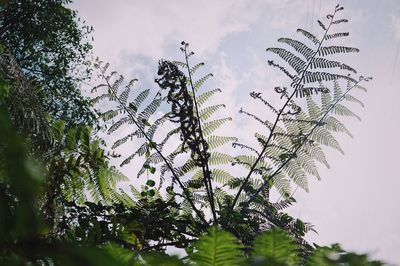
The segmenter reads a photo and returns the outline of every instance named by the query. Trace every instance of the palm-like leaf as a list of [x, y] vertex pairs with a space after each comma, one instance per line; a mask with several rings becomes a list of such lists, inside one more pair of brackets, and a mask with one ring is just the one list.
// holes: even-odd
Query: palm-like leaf
[[190, 259], [197, 265], [202, 266], [230, 266], [239, 265], [243, 259], [242, 254], [240, 250], [240, 246], [237, 242], [237, 239], [230, 234], [219, 229], [213, 226], [208, 232], [208, 234], [204, 235], [199, 239], [195, 245], [196, 252], [190, 255]]

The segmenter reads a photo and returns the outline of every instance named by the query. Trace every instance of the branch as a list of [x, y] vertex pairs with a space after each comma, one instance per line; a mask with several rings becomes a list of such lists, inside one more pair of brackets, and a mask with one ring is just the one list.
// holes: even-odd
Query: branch
[[183, 52], [184, 50], [185, 57], [188, 73], [189, 80], [192, 91], [196, 114], [198, 122], [200, 138], [201, 140], [203, 150], [202, 153], [204, 154], [199, 154], [202, 158], [204, 163], [202, 166], [204, 181], [207, 192], [214, 221], [214, 222], [217, 220], [215, 207], [214, 202], [213, 188], [212, 185], [210, 173], [211, 173], [208, 163], [208, 159], [206, 155], [207, 153], [206, 147], [204, 145], [206, 142], [203, 135], [201, 122], [198, 107], [195, 91], [190, 70], [190, 66], [189, 64], [187, 51], [188, 43], [182, 42], [184, 46]]

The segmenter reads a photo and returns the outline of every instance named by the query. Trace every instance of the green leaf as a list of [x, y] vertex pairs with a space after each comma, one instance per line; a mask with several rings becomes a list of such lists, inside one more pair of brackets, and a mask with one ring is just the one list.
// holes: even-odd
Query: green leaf
[[151, 125], [146, 119], [142, 119], [141, 121], [144, 125], [148, 126], [152, 126]]
[[197, 265], [208, 266], [230, 266], [239, 265], [243, 260], [243, 256], [239, 248], [240, 247], [235, 238], [231, 234], [221, 230], [216, 227], [212, 227], [207, 234], [202, 236], [195, 244], [196, 252], [190, 255], [190, 259]]
[[156, 168], [154, 167], [150, 167], [150, 169], [149, 170], [151, 174], [154, 174], [156, 172]]
[[155, 196], [155, 191], [156, 190], [152, 189], [148, 191], [148, 195], [151, 197]]
[[154, 181], [150, 179], [148, 181], [147, 179], [146, 185], [151, 186], [149, 187], [154, 187], [155, 185], [155, 181]]
[[254, 242], [253, 251], [253, 261], [257, 258], [269, 263], [266, 265], [297, 265], [299, 258], [297, 251], [298, 248], [294, 242], [295, 241], [284, 232], [274, 228], [269, 231], [263, 234], [256, 238]]

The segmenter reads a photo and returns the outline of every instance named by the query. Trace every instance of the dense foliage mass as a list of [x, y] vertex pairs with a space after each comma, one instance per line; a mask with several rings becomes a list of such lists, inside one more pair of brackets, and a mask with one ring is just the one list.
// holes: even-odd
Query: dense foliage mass
[[76, 124], [94, 124], [95, 116], [91, 110], [89, 102], [81, 95], [79, 87], [81, 82], [90, 76], [90, 62], [87, 57], [92, 47], [89, 41], [90, 35], [93, 29], [85, 24], [81, 26], [77, 19], [77, 13], [64, 6], [72, 2], [68, 0], [26, 0], [22, 1], [16, 0], [6, 0], [0, 9], [0, 38], [2, 43], [13, 55], [28, 78], [37, 85], [37, 93], [41, 93], [41, 100], [44, 101], [43, 109], [55, 118], [65, 120], [69, 126]]
[[[260, 129], [254, 133], [258, 147], [232, 136], [219, 135], [218, 128], [233, 119], [217, 115], [225, 104], [213, 103], [212, 98], [221, 89], [207, 89], [204, 84], [213, 74], [197, 77], [203, 63], [192, 64], [193, 55], [187, 43], [182, 42], [183, 61], [161, 60], [155, 83], [159, 90], [139, 89], [136, 78], [124, 84], [124, 78], [109, 69], [109, 65], [98, 60], [94, 63], [100, 82], [93, 90], [94, 97], [90, 102], [79, 94], [79, 81], [89, 74], [85, 58], [91, 46], [83, 40], [91, 30], [86, 26], [79, 28], [76, 13], [64, 6], [70, 1], [15, 1], [5, 1], [0, 10], [0, 227], [0, 265], [36, 264], [48, 265], [383, 265], [379, 262], [370, 261], [367, 256], [345, 252], [337, 245], [321, 247], [307, 243], [303, 237], [314, 227], [283, 212], [295, 201], [293, 191], [298, 187], [308, 191], [307, 179], [310, 175], [319, 178], [317, 162], [328, 166], [322, 147], [329, 146], [343, 152], [334, 134], [338, 132], [350, 133], [338, 116], [357, 116], [349, 109], [348, 102], [362, 103], [352, 94], [355, 89], [365, 89], [359, 84], [370, 79], [350, 76], [357, 72], [348, 65], [329, 57], [339, 54], [358, 52], [356, 48], [335, 45], [329, 41], [348, 36], [348, 32], [331, 32], [337, 25], [347, 23], [346, 19], [337, 18], [344, 8], [337, 5], [325, 23], [318, 21], [323, 34], [320, 39], [304, 29], [296, 30], [308, 39], [307, 43], [288, 38], [277, 40], [291, 48], [267, 48], [280, 61], [268, 60], [269, 65], [279, 69], [288, 77], [288, 85], [275, 86], [276, 100], [266, 99], [261, 92], [252, 92], [249, 96], [273, 115], [261, 118], [242, 107], [241, 113], [260, 123]], [[94, 133], [91, 106], [99, 103], [100, 117], [96, 124], [109, 134], [128, 131], [112, 144], [112, 149], [131, 144], [137, 149], [121, 161], [122, 166], [133, 162], [139, 169], [138, 176], [144, 180], [141, 189], [131, 186], [129, 191], [116, 189], [117, 182], [129, 180], [108, 162], [118, 153], [106, 150], [106, 143]], [[169, 246], [178, 248], [183, 257], [169, 256], [166, 251]], [[239, 150], [235, 155], [228, 154], [227, 143]], [[83, 69], [77, 73], [70, 72], [78, 65]]]

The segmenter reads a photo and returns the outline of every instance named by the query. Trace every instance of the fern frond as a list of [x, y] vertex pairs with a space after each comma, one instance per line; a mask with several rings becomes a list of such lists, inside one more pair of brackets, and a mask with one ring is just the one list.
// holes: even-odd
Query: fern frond
[[124, 111], [123, 110], [122, 108], [117, 108], [116, 110], [112, 109], [105, 112], [101, 114], [101, 118], [105, 121], [107, 121], [111, 120], [117, 116]]
[[292, 53], [284, 49], [280, 48], [268, 48], [265, 50], [276, 54], [279, 56], [293, 68], [298, 74], [302, 72], [305, 68], [306, 64], [307, 63]]
[[237, 141], [238, 140], [236, 137], [232, 137], [216, 136], [212, 135], [214, 136], [207, 137], [206, 139], [210, 149], [214, 149], [218, 147], [222, 146], [228, 143]]
[[210, 73], [206, 75], [201, 78], [194, 83], [193, 87], [195, 91], [199, 90], [204, 83], [210, 78], [213, 77], [213, 74]]
[[332, 108], [332, 112], [335, 114], [343, 116], [354, 117], [358, 120], [361, 121], [361, 118], [350, 110], [350, 109], [345, 106], [341, 104], [337, 104]]
[[197, 97], [197, 102], [199, 106], [200, 107], [212, 97], [215, 93], [222, 92], [222, 90], [218, 88], [216, 89], [215, 89], [205, 92]]
[[364, 103], [355, 97], [349, 94], [345, 94], [347, 95], [344, 95], [344, 100], [357, 103], [362, 107], [364, 107]]
[[234, 158], [231, 156], [227, 154], [219, 152], [214, 151], [210, 153], [210, 157], [209, 160], [210, 165], [219, 165], [228, 164], [234, 161]]
[[306, 60], [308, 61], [312, 58], [314, 54], [314, 50], [310, 48], [306, 45], [296, 40], [295, 40], [288, 38], [279, 38], [278, 41], [279, 42], [285, 43], [289, 45], [302, 55], [303, 55]]
[[130, 93], [134, 82], [137, 81], [138, 81], [138, 79], [134, 79], [130, 81], [126, 87], [125, 85], [125, 90], [119, 95], [119, 99], [120, 99], [122, 105], [126, 105], [127, 100], [128, 102], [129, 93]]
[[323, 122], [324, 124], [324, 128], [325, 128], [331, 131], [338, 132], [343, 132], [350, 136], [352, 138], [353, 136], [350, 132], [339, 120], [332, 116], [329, 116], [325, 118]]
[[325, 81], [329, 81], [333, 80], [344, 79], [352, 82], [356, 82], [356, 80], [348, 76], [344, 75], [328, 73], [329, 72], [314, 72], [306, 71], [304, 75], [304, 83], [311, 83]]
[[256, 238], [253, 245], [253, 250], [252, 254], [255, 259], [263, 259], [263, 262], [268, 263], [268, 265], [298, 265], [299, 261], [298, 248], [293, 239], [284, 232], [274, 228], [273, 228]]
[[214, 227], [211, 227], [206, 235], [201, 236], [199, 240], [195, 243], [195, 252], [189, 255], [191, 261], [195, 263], [195, 265], [210, 266], [229, 266], [240, 265], [243, 259], [243, 257], [236, 239], [230, 234]]
[[193, 75], [194, 75], [196, 71], [200, 68], [205, 65], [202, 61], [201, 63], [198, 63], [191, 68], [190, 70], [190, 74]]
[[229, 121], [232, 121], [232, 118], [228, 117], [226, 118], [218, 119], [204, 123], [203, 126], [203, 133], [205, 137], [209, 136], [212, 133], [219, 128], [224, 124]]
[[133, 114], [136, 114], [142, 102], [148, 97], [150, 90], [151, 89], [148, 89], [141, 91], [132, 102], [128, 106], [130, 110], [131, 110]]
[[337, 150], [343, 154], [344, 154], [344, 152], [337, 141], [332, 135], [330, 132], [325, 129], [321, 127], [316, 127], [312, 134], [310, 135], [310, 139], [317, 142], [318, 143], [331, 147]]
[[201, 121], [204, 122], [210, 118], [213, 114], [221, 108], [225, 108], [225, 104], [216, 104], [218, 105], [209, 106], [204, 108], [199, 111], [199, 116]]
[[150, 116], [154, 114], [157, 110], [159, 106], [160, 106], [164, 99], [157, 96], [152, 100], [152, 102], [151, 103], [147, 105], [145, 109], [138, 115], [138, 120], [137, 122], [144, 127], [146, 124]]
[[290, 194], [291, 188], [290, 183], [285, 174], [281, 173], [276, 173], [272, 178], [272, 183], [275, 188], [276, 188], [280, 195], [284, 196], [286, 199]]
[[122, 117], [122, 118], [117, 121], [118, 122], [113, 123], [111, 127], [108, 130], [108, 134], [110, 134], [114, 132], [120, 128], [120, 127], [126, 123], [130, 123], [132, 122], [130, 118], [128, 117]]
[[338, 68], [350, 71], [354, 73], [357, 73], [355, 69], [345, 64], [341, 63], [337, 61], [330, 60], [323, 58], [321, 58], [317, 57], [319, 58], [314, 58], [311, 62], [310, 67], [311, 69], [324, 68]]
[[298, 30], [296, 31], [301, 33], [310, 40], [316, 45], [320, 43], [320, 42], [317, 37], [316, 37], [311, 33], [303, 29], [299, 28], [300, 29], [296, 29]]
[[96, 104], [106, 99], [110, 101], [114, 100], [113, 99], [113, 96], [111, 94], [107, 93], [104, 93], [100, 95], [91, 99], [90, 101], [92, 104]]
[[345, 37], [349, 36], [349, 32], [336, 32], [338, 33], [329, 34], [325, 36], [325, 40], [333, 39], [334, 38]]
[[350, 53], [359, 52], [359, 49], [351, 47], [339, 46], [330, 46], [326, 47], [321, 47], [318, 53], [319, 56], [323, 56], [335, 54], [342, 53]]

